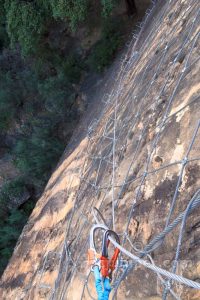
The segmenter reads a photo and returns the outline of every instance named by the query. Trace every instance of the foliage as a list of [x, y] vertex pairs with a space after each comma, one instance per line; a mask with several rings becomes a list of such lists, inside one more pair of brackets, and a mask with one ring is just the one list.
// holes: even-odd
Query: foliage
[[23, 212], [27, 215], [25, 216], [29, 216], [32, 212], [35, 206], [36, 202], [36, 201], [32, 199], [33, 200], [30, 200], [24, 203], [23, 206], [19, 209], [23, 210]]
[[25, 187], [24, 180], [21, 178], [19, 178], [8, 182], [4, 184], [3, 188], [1, 190], [1, 194], [8, 198], [17, 197], [21, 196], [24, 192], [25, 191]]
[[102, 8], [103, 6], [102, 15], [107, 18], [108, 17], [109, 17], [112, 11], [116, 5], [118, 1], [119, 0], [101, 0]]
[[63, 20], [66, 19], [69, 21], [70, 26], [73, 31], [75, 30], [79, 22], [84, 21], [87, 15], [88, 1], [89, 0], [56, 0], [51, 2], [53, 16], [56, 20], [58, 18]]
[[18, 139], [16, 146], [14, 150], [15, 159], [15, 163], [19, 170], [34, 183], [39, 186], [43, 185], [47, 180], [52, 169], [56, 164], [60, 155], [64, 149], [64, 145], [55, 135], [56, 132], [55, 127], [56, 125], [51, 118], [43, 116], [43, 117], [32, 120], [31, 127], [31, 135], [23, 136]]
[[[31, 1], [9, 0], [1, 0], [2, 7], [5, 7], [5, 11], [8, 35], [13, 46], [17, 43], [21, 44], [23, 55], [36, 53], [38, 48], [42, 44], [41, 40], [43, 35], [48, 29], [49, 24], [56, 20], [67, 21], [72, 32], [76, 30], [78, 25], [86, 19], [89, 10], [92, 3], [90, 0], [37, 0]], [[118, 0], [100, 0], [102, 5], [102, 15], [107, 18], [110, 15]]]
[[1, 23], [3, 18], [4, 20], [4, 12], [5, 14], [4, 7], [4, 0], [0, 0], [0, 21]]
[[3, 2], [4, 1], [0, 0], [0, 51], [5, 47], [7, 47], [9, 43], [8, 38], [8, 37], [5, 24], [6, 20], [5, 17], [5, 13], [4, 9]]
[[13, 81], [9, 73], [8, 73], [3, 76], [0, 76], [1, 85], [0, 96], [0, 130], [7, 130], [16, 112], [16, 110], [19, 104], [19, 99], [17, 94], [18, 93], [14, 94], [14, 86]]
[[28, 217], [32, 210], [33, 206], [33, 202], [26, 203], [23, 208], [16, 209], [12, 209], [11, 206], [12, 199], [18, 197], [22, 196], [26, 190], [25, 182], [23, 178], [19, 177], [19, 178], [6, 182], [1, 189], [0, 194], [0, 254], [0, 275], [6, 266], [8, 261], [12, 254], [13, 249], [25, 223], [27, 222]]
[[37, 0], [29, 2], [22, 1], [16, 0], [5, 0], [6, 19], [7, 25], [7, 30], [12, 46], [19, 42], [22, 48], [23, 54], [32, 54], [36, 52], [40, 42], [42, 34], [45, 32], [49, 23], [52, 19], [56, 19], [65, 20], [69, 22], [70, 27], [73, 31], [77, 28], [78, 23], [84, 20], [87, 14], [88, 0], [53, 0], [55, 1], [47, 0]]
[[1, 225], [0, 230], [0, 274], [1, 274], [6, 266], [8, 261], [12, 255], [13, 249], [20, 234], [23, 228], [27, 221], [28, 217], [26, 213], [22, 210], [12, 210], [7, 218], [3, 223], [1, 220], [0, 225]]
[[7, 47], [8, 41], [8, 39], [6, 30], [4, 25], [2, 24], [0, 24], [0, 52], [6, 45]]
[[99, 72], [103, 71], [105, 67], [106, 67], [111, 63], [114, 56], [121, 43], [121, 33], [119, 29], [120, 28], [118, 22], [107, 21], [104, 26], [104, 27], [101, 40], [97, 42], [89, 58], [89, 63], [92, 69]]
[[19, 109], [24, 107], [24, 111], [26, 111], [29, 113], [34, 113], [34, 109], [37, 103], [36, 98], [38, 93], [37, 88], [37, 83], [36, 78], [32, 72], [26, 70], [18, 71], [17, 74], [11, 71], [0, 74], [0, 83], [1, 87], [0, 92], [0, 130], [7, 131], [13, 121], [19, 118]]
[[23, 54], [33, 53], [39, 42], [42, 33], [44, 29], [43, 24], [43, 17], [40, 10], [39, 11], [33, 2], [29, 2], [14, 0], [5, 0], [6, 15], [7, 25], [7, 30], [12, 46], [14, 46], [18, 41], [22, 48]]
[[81, 77], [81, 73], [85, 66], [81, 63], [81, 59], [79, 56], [73, 55], [69, 55], [66, 60], [67, 61], [62, 62], [62, 69], [61, 69], [64, 74], [70, 83], [77, 83], [79, 82]]
[[3, 131], [7, 130], [8, 129], [14, 114], [13, 108], [12, 107], [9, 102], [6, 102], [7, 96], [4, 91], [0, 91], [0, 130]]
[[[22, 173], [26, 175], [26, 178], [37, 187], [41, 187], [47, 180], [52, 169], [56, 164], [58, 159], [63, 151], [65, 142], [61, 142], [59, 136], [59, 128], [63, 122], [71, 122], [76, 117], [73, 113], [73, 106], [75, 99], [75, 94], [73, 89], [66, 76], [61, 73], [56, 76], [52, 76], [41, 80], [28, 68], [22, 67], [15, 69], [3, 67], [0, 76], [1, 91], [0, 92], [0, 129], [6, 132], [13, 121], [18, 124], [21, 133], [13, 150], [16, 165]], [[76, 76], [74, 75], [73, 81]]]
[[73, 90], [71, 86], [68, 82], [66, 78], [66, 77], [61, 74], [57, 76], [51, 77], [46, 79], [44, 82], [39, 85], [39, 90], [40, 94], [43, 98], [46, 110], [51, 113], [57, 114], [61, 117], [63, 117], [67, 115], [67, 114], [70, 110], [70, 108], [74, 101], [75, 97]]
[[12, 201], [12, 199], [18, 197], [22, 196], [26, 189], [25, 188], [25, 184], [23, 179], [21, 178], [17, 178], [19, 179], [15, 179], [4, 184], [1, 190], [0, 195], [0, 216], [2, 217], [6, 216], [6, 215], [10, 208]]
[[49, 0], [35, 0], [34, 3], [36, 8], [41, 10], [43, 17], [44, 18], [46, 19], [50, 17], [52, 11], [51, 2], [53, 1]]

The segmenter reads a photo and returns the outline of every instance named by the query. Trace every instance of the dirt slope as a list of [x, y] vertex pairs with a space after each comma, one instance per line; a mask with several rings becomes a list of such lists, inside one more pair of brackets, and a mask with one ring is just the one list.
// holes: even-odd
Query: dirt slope
[[[11, 260], [1, 279], [0, 299], [90, 299], [90, 295], [96, 297], [92, 276], [88, 276], [88, 270], [86, 260], [89, 232], [94, 220], [91, 207], [97, 206], [110, 224], [114, 221], [115, 229], [120, 235], [125, 248], [136, 254], [158, 234], [164, 229], [168, 217], [170, 222], [185, 209], [190, 200], [200, 186], [200, 98], [199, 67], [200, 63], [199, 32], [199, 2], [194, 0], [157, 1], [142, 26], [140, 34], [130, 44], [121, 64], [116, 63], [105, 79], [96, 86], [92, 94], [95, 99], [65, 152], [59, 165], [51, 177], [43, 194], [32, 214], [19, 240]], [[185, 229], [178, 264], [177, 273], [200, 282], [200, 222], [199, 218], [200, 208], [196, 208], [188, 218]], [[118, 299], [148, 299], [154, 300], [162, 298], [163, 286], [155, 274], [141, 266], [129, 272], [118, 288]], [[179, 230], [177, 226], [151, 254], [155, 264], [171, 271], [176, 248]], [[196, 300], [200, 298], [200, 292], [175, 283], [173, 289], [180, 299]], [[124, 271], [120, 268], [117, 277]], [[127, 257], [122, 256], [127, 265]]]

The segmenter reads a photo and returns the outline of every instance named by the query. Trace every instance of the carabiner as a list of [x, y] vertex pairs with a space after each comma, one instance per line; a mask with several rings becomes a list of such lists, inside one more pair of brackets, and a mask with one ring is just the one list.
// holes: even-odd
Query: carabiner
[[95, 250], [96, 251], [95, 245], [94, 238], [95, 231], [100, 230], [98, 229], [105, 231], [105, 233], [108, 229], [108, 227], [106, 225], [102, 224], [96, 224], [94, 225], [93, 225], [90, 231], [90, 248]]
[[88, 250], [88, 265], [89, 263], [90, 267], [93, 267], [94, 264], [97, 264], [100, 259], [101, 256], [102, 255], [97, 253], [95, 244], [94, 239], [95, 232], [98, 230], [102, 230], [106, 232], [108, 229], [106, 225], [102, 224], [97, 224], [93, 226], [90, 231], [90, 240], [89, 245], [90, 243], [90, 248]]
[[120, 240], [119, 237], [114, 231], [110, 230], [106, 230], [104, 234], [103, 240], [102, 251], [102, 255], [100, 259], [101, 263], [101, 273], [103, 278], [110, 277], [108, 278], [112, 279], [112, 272], [114, 271], [120, 250], [117, 248], [114, 249], [114, 251], [113, 255], [111, 259], [108, 258], [108, 247], [110, 243], [109, 239], [109, 235], [115, 236], [114, 237], [115, 239], [118, 244], [120, 244]]

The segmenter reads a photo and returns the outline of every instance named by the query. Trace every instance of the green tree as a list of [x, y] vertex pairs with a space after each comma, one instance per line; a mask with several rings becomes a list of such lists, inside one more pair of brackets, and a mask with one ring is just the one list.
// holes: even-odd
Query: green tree
[[22, 137], [18, 139], [16, 146], [14, 150], [15, 160], [15, 164], [19, 169], [26, 177], [30, 181], [40, 188], [46, 182], [52, 169], [56, 164], [60, 156], [64, 149], [64, 145], [56, 136], [56, 125], [53, 119], [43, 116], [44, 117], [33, 119], [31, 126], [31, 134], [28, 136], [23, 135]]
[[16, 0], [5, 0], [6, 17], [7, 25], [7, 30], [10, 40], [12, 46], [14, 46], [17, 42], [21, 45], [23, 53], [24, 54], [34, 53], [39, 43], [40, 38], [42, 33], [44, 29], [43, 17], [41, 11], [37, 9], [37, 8], [34, 2], [28, 2]]
[[56, 19], [68, 20], [69, 22], [70, 28], [74, 31], [79, 23], [79, 22], [84, 21], [87, 15], [88, 4], [88, 0], [54, 0], [56, 1], [51, 1], [52, 11], [53, 17]]
[[[42, 43], [42, 36], [48, 29], [49, 24], [56, 20], [61, 20], [68, 23], [71, 30], [75, 31], [78, 25], [86, 19], [90, 7], [95, 4], [89, 0], [36, 0], [32, 1], [8, 0], [1, 0], [2, 7], [5, 8], [7, 31], [12, 45], [19, 43], [21, 46], [23, 54], [35, 54]], [[102, 15], [107, 18], [111, 13], [117, 2], [117, 0], [100, 0], [102, 5]]]

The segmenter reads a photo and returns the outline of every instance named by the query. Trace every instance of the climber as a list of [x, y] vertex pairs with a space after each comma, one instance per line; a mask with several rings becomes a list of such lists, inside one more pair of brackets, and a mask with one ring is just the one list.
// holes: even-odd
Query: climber
[[[114, 253], [111, 259], [109, 259], [108, 254], [108, 247], [110, 242], [108, 237], [111, 236], [119, 243], [120, 243], [119, 237], [114, 231], [110, 230], [104, 225], [94, 225], [90, 232], [90, 248], [88, 251], [88, 260], [91, 270], [94, 274], [96, 290], [98, 296], [98, 300], [108, 300], [111, 289], [112, 274], [115, 268], [119, 253], [120, 252], [118, 248], [114, 248]], [[96, 253], [94, 238], [94, 234], [97, 229], [103, 230], [104, 232], [102, 246], [102, 253], [100, 254]]]

